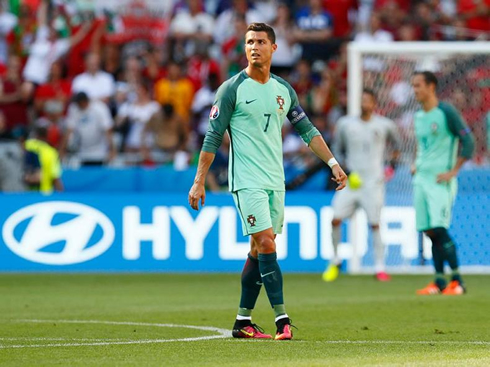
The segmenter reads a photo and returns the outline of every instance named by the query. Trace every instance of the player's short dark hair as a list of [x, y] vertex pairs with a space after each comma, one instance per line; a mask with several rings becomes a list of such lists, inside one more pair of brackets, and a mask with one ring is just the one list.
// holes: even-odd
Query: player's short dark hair
[[377, 96], [374, 90], [369, 88], [364, 88], [363, 91], [363, 95], [364, 93], [369, 95], [375, 100], [373, 101], [377, 101]]
[[271, 42], [274, 45], [276, 41], [276, 37], [274, 29], [269, 25], [265, 23], [251, 23], [248, 27], [246, 33], [250, 31], [259, 32], [266, 32], [268, 38]]
[[419, 75], [423, 76], [424, 80], [426, 84], [433, 84], [437, 89], [438, 84], [438, 80], [436, 76], [433, 72], [429, 71], [425, 70], [427, 71], [417, 71], [413, 74], [414, 76]]

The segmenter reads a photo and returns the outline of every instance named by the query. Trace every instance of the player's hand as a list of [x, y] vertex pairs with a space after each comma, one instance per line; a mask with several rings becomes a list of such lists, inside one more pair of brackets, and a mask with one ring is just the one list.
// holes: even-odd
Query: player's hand
[[338, 163], [332, 167], [332, 172], [333, 176], [332, 180], [336, 182], [338, 185], [336, 189], [336, 191], [343, 190], [346, 186], [348, 177]]
[[450, 171], [440, 174], [437, 177], [437, 183], [442, 183], [450, 181], [453, 178], [457, 175], [457, 172], [453, 170], [450, 170]]
[[189, 192], [188, 199], [190, 206], [195, 210], [199, 210], [199, 201], [201, 201], [201, 207], [204, 206], [205, 202], [205, 195], [206, 197], [204, 184], [194, 183]]

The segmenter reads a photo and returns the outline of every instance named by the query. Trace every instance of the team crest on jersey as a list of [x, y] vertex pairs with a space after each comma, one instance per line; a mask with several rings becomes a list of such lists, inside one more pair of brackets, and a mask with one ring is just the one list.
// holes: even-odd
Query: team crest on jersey
[[284, 107], [285, 102], [284, 98], [282, 96], [278, 95], [276, 98], [276, 101], [279, 106], [278, 112], [281, 114], [284, 112], [283, 105]]
[[247, 219], [247, 222], [251, 225], [249, 226], [254, 227], [256, 223], [256, 219], [254, 215], [249, 215]]
[[431, 129], [433, 133], [436, 133], [438, 129], [438, 124], [434, 122], [434, 123], [431, 124]]
[[209, 117], [211, 120], [215, 120], [219, 115], [219, 109], [217, 105], [213, 105], [211, 109]]

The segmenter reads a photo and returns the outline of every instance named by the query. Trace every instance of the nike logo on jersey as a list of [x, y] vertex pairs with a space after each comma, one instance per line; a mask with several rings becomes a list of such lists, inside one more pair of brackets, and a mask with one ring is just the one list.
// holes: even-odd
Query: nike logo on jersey
[[254, 99], [249, 101], [247, 100], [246, 99], [246, 104], [249, 104], [257, 100], [258, 99]]
[[264, 277], [272, 274], [276, 272], [274, 271], [264, 274], [261, 274], [262, 279]]

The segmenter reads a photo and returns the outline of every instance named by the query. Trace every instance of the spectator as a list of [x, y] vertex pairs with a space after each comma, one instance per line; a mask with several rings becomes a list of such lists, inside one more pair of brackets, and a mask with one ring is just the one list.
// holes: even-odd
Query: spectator
[[293, 83], [292, 84], [294, 88], [297, 93], [300, 105], [306, 109], [307, 113], [311, 113], [311, 109], [309, 107], [311, 104], [309, 98], [309, 93], [313, 85], [311, 67], [310, 63], [306, 60], [300, 60], [297, 64], [294, 72], [292, 78]]
[[323, 0], [323, 6], [325, 10], [331, 14], [334, 20], [333, 23], [333, 36], [339, 38], [344, 39], [348, 39], [352, 32], [352, 25], [350, 20], [353, 18], [353, 14], [357, 12], [358, 6], [359, 8], [358, 0]]
[[273, 56], [272, 63], [272, 72], [284, 77], [290, 73], [297, 61], [300, 55], [296, 47], [295, 39], [291, 31], [294, 27], [294, 23], [289, 8], [284, 4], [279, 4], [277, 11], [277, 16], [272, 25], [276, 34], [276, 43], [278, 46], [276, 51]]
[[[159, 112], [153, 115], [145, 126], [143, 131], [142, 148], [143, 156], [145, 161], [152, 161], [151, 152], [155, 150], [167, 154], [172, 159], [177, 152], [186, 150], [188, 138], [188, 131], [186, 126], [179, 115], [175, 113], [174, 108], [172, 104], [164, 104]], [[151, 140], [146, 138], [149, 134], [153, 137]]]
[[97, 100], [90, 100], [85, 92], [79, 92], [74, 97], [74, 101], [69, 107], [66, 122], [67, 129], [62, 144], [60, 151], [61, 158], [64, 157], [68, 148], [72, 151], [76, 151], [81, 164], [86, 166], [101, 165], [112, 160], [114, 156], [115, 152], [112, 141], [112, 134], [113, 122], [108, 108], [106, 104]]
[[263, 20], [263, 16], [259, 12], [254, 9], [249, 8], [248, 0], [232, 0], [232, 7], [222, 12], [216, 20], [214, 32], [214, 39], [217, 44], [221, 45], [233, 35], [234, 30], [231, 25], [234, 24], [236, 17], [240, 16], [244, 18], [247, 24], [255, 22], [260, 22]]
[[314, 86], [312, 90], [312, 98], [313, 112], [317, 115], [325, 115], [329, 113], [331, 109], [336, 103], [337, 96], [336, 83], [332, 71], [326, 66], [321, 73], [321, 79], [318, 85]]
[[7, 41], [10, 47], [10, 52], [21, 57], [22, 63], [26, 63], [25, 62], [29, 53], [29, 49], [35, 37], [36, 31], [38, 27], [34, 10], [29, 5], [22, 3], [19, 7], [17, 26], [13, 30], [7, 37]]
[[6, 126], [5, 129], [6, 133], [11, 132], [15, 127], [20, 125], [24, 126], [28, 124], [27, 105], [23, 100], [21, 91], [22, 81], [20, 76], [21, 74], [21, 59], [17, 56], [11, 55], [8, 60], [7, 69], [4, 77], [0, 79], [0, 112], [4, 113]]
[[245, 53], [245, 48], [244, 35], [248, 26], [245, 19], [245, 16], [237, 15], [234, 22], [234, 34], [224, 42], [221, 49], [223, 57], [221, 64], [222, 74], [225, 75], [225, 80], [235, 75], [246, 67], [248, 63]]
[[412, 23], [408, 22], [406, 22], [400, 26], [397, 32], [397, 37], [395, 38], [399, 41], [406, 42], [417, 41], [417, 33], [415, 28]]
[[208, 48], [208, 44], [201, 43], [196, 46], [195, 54], [189, 59], [187, 67], [187, 72], [189, 79], [192, 83], [195, 91], [199, 90], [202, 86], [208, 79], [209, 75], [212, 74], [220, 75], [220, 67], [219, 63], [215, 60], [209, 57]]
[[[93, 11], [87, 10], [79, 13], [80, 23], [71, 27], [71, 34], [76, 34], [87, 28], [81, 38], [80, 42], [72, 46], [67, 58], [68, 71], [68, 75], [71, 79], [84, 72], [86, 54], [93, 53], [101, 54], [108, 48], [112, 48], [112, 44], [104, 44], [104, 48], [101, 47], [104, 34], [106, 31], [107, 21], [101, 17], [96, 17]], [[63, 14], [65, 6], [61, 5], [60, 8], [63, 9]], [[65, 19], [70, 19], [69, 17], [65, 17]]]
[[179, 10], [170, 25], [170, 36], [174, 44], [174, 49], [183, 51], [182, 57], [174, 57], [174, 59], [182, 59], [191, 57], [195, 53], [197, 45], [201, 43], [207, 44], [211, 42], [213, 38], [214, 20], [212, 16], [204, 12], [201, 0], [187, 0], [187, 8]]
[[24, 159], [24, 154], [20, 146], [16, 140], [14, 134], [7, 130], [7, 125], [5, 116], [0, 109], [0, 192], [13, 192], [24, 191], [24, 181], [22, 175], [22, 167]]
[[23, 86], [23, 92], [26, 98], [33, 96], [34, 90], [36, 85], [42, 84], [47, 82], [51, 66], [54, 62], [67, 53], [69, 49], [81, 41], [90, 29], [91, 23], [86, 23], [77, 34], [67, 39], [58, 39], [57, 32], [47, 21], [48, 13], [47, 15], [48, 5], [47, 0], [43, 0], [38, 11], [38, 21], [39, 27], [36, 34], [36, 38], [29, 50], [29, 57], [25, 66], [23, 74], [24, 78], [27, 83]]
[[119, 79], [127, 84], [129, 90], [128, 95], [128, 100], [133, 101], [137, 98], [136, 93], [137, 86], [142, 82], [142, 65], [139, 59], [135, 56], [131, 56], [125, 61], [122, 74]]
[[457, 10], [458, 8], [458, 14], [460, 18], [466, 21], [466, 27], [473, 30], [481, 31], [490, 32], [490, 0], [459, 0]]
[[381, 19], [378, 13], [373, 12], [371, 15], [369, 29], [359, 33], [355, 36], [354, 41], [357, 42], [390, 42], [394, 40], [392, 34], [382, 29], [381, 28]]
[[47, 109], [53, 109], [55, 104], [59, 105], [62, 112], [66, 110], [71, 93], [71, 82], [64, 78], [64, 73], [62, 61], [57, 61], [52, 64], [47, 83], [40, 85], [36, 90], [34, 97], [34, 105], [39, 115], [44, 115], [46, 104], [50, 105]]
[[425, 41], [430, 40], [433, 34], [434, 34], [432, 28], [436, 19], [434, 14], [431, 10], [430, 6], [425, 3], [419, 3], [416, 7], [415, 15], [414, 20], [419, 29], [419, 39]]
[[165, 54], [162, 48], [149, 48], [144, 54], [144, 61], [145, 67], [142, 72], [142, 76], [146, 79], [151, 81], [154, 86], [157, 80], [164, 78], [166, 75], [166, 70], [163, 66]]
[[217, 74], [210, 74], [208, 81], [200, 90], [198, 90], [194, 97], [192, 107], [192, 111], [194, 119], [193, 129], [197, 134], [197, 142], [196, 147], [201, 147], [206, 132], [208, 128], [209, 120], [209, 112], [215, 99], [216, 92], [220, 84], [220, 80]]
[[16, 16], [8, 11], [7, 10], [3, 1], [0, 1], [0, 64], [6, 64], [8, 56], [8, 50], [7, 37], [17, 24], [18, 21]]
[[103, 48], [102, 55], [102, 63], [103, 67], [101, 68], [106, 72], [113, 76], [113, 80], [117, 80], [117, 77], [122, 73], [121, 60], [121, 56], [120, 47], [113, 43], [109, 43]]
[[87, 55], [86, 60], [86, 71], [74, 78], [72, 88], [74, 93], [85, 92], [90, 99], [98, 99], [108, 104], [109, 99], [115, 94], [115, 86], [113, 77], [108, 73], [100, 70], [100, 58], [98, 54], [92, 53]]
[[171, 62], [168, 66], [168, 73], [167, 77], [159, 80], [155, 85], [155, 98], [161, 105], [170, 104], [174, 107], [175, 113], [179, 115], [186, 123], [189, 121], [189, 116], [194, 92], [192, 83], [186, 78], [182, 77], [182, 72], [180, 67], [176, 62]]
[[143, 131], [145, 126], [153, 115], [160, 110], [160, 105], [151, 99], [148, 85], [144, 83], [139, 83], [136, 87], [136, 100], [133, 102], [127, 102], [120, 107], [116, 119], [116, 124], [119, 126], [123, 124], [127, 124], [127, 135], [124, 140], [124, 151], [129, 152], [140, 152], [142, 147]]
[[324, 10], [322, 6], [322, 0], [309, 0], [309, 6], [305, 7], [299, 11], [296, 20], [297, 28], [294, 34], [295, 39], [300, 43], [303, 49], [302, 57], [310, 61], [321, 59], [328, 59], [331, 55], [334, 49], [332, 43], [329, 43], [333, 33], [333, 20], [331, 14]]
[[31, 190], [39, 191], [45, 194], [49, 194], [54, 190], [59, 191], [63, 191], [63, 185], [61, 179], [62, 170], [61, 169], [60, 159], [57, 150], [47, 143], [48, 131], [46, 127], [40, 126], [35, 129], [34, 133], [34, 137], [25, 141], [24, 146], [26, 153], [26, 158], [25, 162], [26, 170], [24, 178], [26, 183]]

